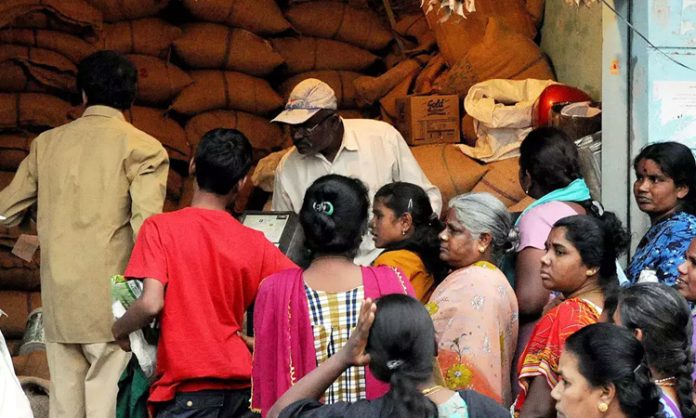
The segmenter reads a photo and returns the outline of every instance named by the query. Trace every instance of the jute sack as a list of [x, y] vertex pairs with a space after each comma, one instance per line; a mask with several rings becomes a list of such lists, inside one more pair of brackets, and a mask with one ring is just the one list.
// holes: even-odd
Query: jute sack
[[398, 34], [404, 37], [410, 38], [416, 41], [417, 45], [415, 49], [423, 51], [433, 49], [436, 45], [435, 35], [428, 25], [428, 21], [423, 13], [419, 13], [417, 14], [407, 15], [402, 18], [396, 23], [395, 30]]
[[182, 127], [174, 120], [168, 117], [165, 110], [158, 109], [140, 106], [132, 106], [130, 109], [124, 112], [124, 116], [132, 125], [154, 137], [162, 143], [171, 159], [180, 160], [187, 162], [189, 161], [191, 154], [190, 146], [186, 139], [186, 135]]
[[258, 114], [264, 114], [276, 110], [283, 105], [283, 99], [274, 91], [266, 80], [239, 72], [227, 71], [199, 70], [190, 72], [194, 83], [182, 91], [175, 100], [171, 107], [176, 111], [187, 115], [191, 115], [212, 109], [236, 109]]
[[193, 16], [204, 21], [223, 23], [230, 26], [243, 28], [258, 34], [275, 34], [291, 29], [290, 25], [283, 15], [275, 0], [181, 0]]
[[25, 22], [18, 22], [29, 27], [64, 29], [73, 32], [93, 36], [99, 33], [102, 28], [102, 16], [101, 12], [82, 0], [3, 0], [0, 4], [0, 27], [6, 27], [17, 20], [31, 14], [30, 19], [21, 19]]
[[[528, 13], [525, 0], [476, 0], [476, 12], [468, 14], [466, 18], [455, 15], [441, 23], [442, 15], [437, 8], [426, 14], [429, 25], [433, 31], [440, 51], [449, 65], [452, 66], [462, 59], [471, 48], [479, 44], [483, 38], [488, 17], [498, 19], [499, 24], [515, 31], [527, 39], [534, 39], [536, 35], [536, 28], [532, 18]], [[491, 55], [504, 54], [493, 49]], [[423, 6], [424, 12], [430, 6], [425, 2]]]
[[292, 24], [294, 28], [304, 35], [340, 40], [370, 50], [378, 50], [387, 46], [392, 41], [392, 35], [375, 13], [368, 9], [359, 9], [351, 7], [344, 3], [329, 1], [318, 1], [309, 3], [298, 4], [290, 7], [286, 13], [287, 18]]
[[7, 62], [0, 63], [0, 92], [48, 92], [55, 89], [44, 85], [39, 82], [29, 74], [27, 72], [21, 65], [14, 62], [9, 61]]
[[194, 23], [183, 26], [183, 35], [174, 42], [174, 47], [179, 57], [189, 66], [194, 68], [209, 69], [214, 68], [238, 71], [253, 75], [260, 76], [268, 74], [284, 62], [283, 57], [274, 50], [270, 42], [247, 30], [210, 23]]
[[436, 54], [430, 59], [425, 67], [418, 75], [414, 84], [414, 94], [430, 94], [433, 90], [435, 81], [447, 68], [447, 64], [441, 54]]
[[185, 88], [193, 82], [191, 78], [188, 74], [172, 63], [166, 62], [156, 57], [144, 55], [127, 55], [128, 59], [134, 64], [138, 71], [138, 88], [136, 100], [142, 103], [151, 104], [161, 104], [169, 101], [173, 98]]
[[456, 195], [469, 192], [484, 176], [488, 170], [487, 166], [481, 164], [465, 155], [453, 144], [433, 144], [412, 147], [411, 151], [429, 180], [438, 187], [442, 195], [442, 201], [447, 202]]
[[358, 103], [365, 105], [374, 103], [383, 97], [407, 77], [421, 69], [423, 64], [427, 61], [428, 57], [421, 56], [403, 61], [378, 77], [362, 76], [355, 80], [354, 85], [358, 99]]
[[279, 89], [282, 93], [283, 97], [287, 98], [294, 87], [302, 81], [308, 78], [315, 78], [325, 82], [334, 90], [337, 100], [339, 108], [354, 108], [358, 107], [356, 103], [356, 92], [354, 86], [354, 80], [362, 76], [362, 74], [349, 71], [333, 71], [325, 70], [323, 71], [312, 71], [298, 74], [289, 78], [282, 83]]
[[394, 125], [398, 122], [398, 113], [395, 99], [406, 96], [412, 91], [412, 87], [418, 74], [418, 70], [414, 70], [413, 72], [405, 76], [402, 81], [383, 97], [379, 101], [381, 114], [384, 121]]
[[267, 192], [272, 193], [274, 188], [275, 172], [280, 161], [285, 154], [291, 150], [289, 148], [274, 152], [263, 158], [258, 162], [255, 168], [252, 172], [251, 180], [254, 185]]
[[16, 356], [12, 358], [13, 363], [17, 376], [29, 376], [36, 377], [47, 380], [50, 380], [50, 375], [47, 362], [46, 351], [35, 351], [25, 355]]
[[515, 157], [487, 164], [488, 171], [473, 189], [472, 192], [486, 192], [495, 196], [508, 207], [512, 206], [524, 199], [526, 195], [519, 183], [519, 158]]
[[9, 44], [0, 45], [0, 63], [8, 62], [12, 62], [21, 66], [24, 70], [41, 84], [60, 90], [72, 92], [76, 91], [76, 81], [77, 68], [71, 61], [64, 56], [56, 52], [50, 50], [25, 46]]
[[281, 127], [277, 124], [270, 123], [268, 119], [240, 111], [214, 110], [199, 114], [191, 118], [186, 124], [185, 129], [189, 143], [195, 148], [204, 134], [213, 129], [220, 128], [236, 129], [243, 133], [249, 140], [253, 148], [270, 151], [289, 144], [284, 143], [284, 136]]
[[181, 29], [157, 18], [146, 18], [142, 19], [120, 22], [104, 25], [104, 30], [101, 36], [94, 43], [96, 48], [112, 50], [126, 54], [142, 54], [166, 58], [170, 48], [175, 39], [182, 35]]
[[[0, 289], [7, 290], [13, 290], [36, 291], [40, 289], [39, 255], [37, 254], [32, 262], [27, 262], [23, 260], [11, 253], [11, 248], [3, 245], [0, 249]], [[4, 309], [1, 305], [0, 309]]]
[[169, 0], [85, 0], [90, 4], [102, 12], [104, 21], [108, 22], [112, 22], [136, 19], [155, 15], [168, 5]]
[[34, 137], [34, 135], [22, 132], [18, 132], [14, 133], [4, 133], [0, 134], [0, 170], [11, 171], [15, 171], [24, 158], [28, 155], [30, 144]]
[[530, 39], [524, 36], [506, 29], [495, 19], [489, 19], [484, 38], [482, 42], [474, 47], [450, 69], [446, 76], [439, 78], [436, 88], [443, 94], [458, 94], [463, 99], [471, 87], [479, 82], [494, 79], [508, 79], [515, 80], [536, 79], [543, 80], [554, 79], [553, 73], [544, 55], [536, 44]]
[[8, 338], [21, 338], [24, 332], [28, 315], [35, 309], [41, 306], [41, 301], [40, 292], [32, 292], [5, 290], [0, 290], [0, 308], [8, 315], [0, 317], [0, 331]]
[[315, 70], [336, 70], [361, 71], [372, 65], [377, 61], [378, 57], [366, 50], [344, 42], [311, 37], [289, 37], [285, 38], [276, 38], [271, 41], [275, 50], [283, 57], [287, 65], [287, 73], [294, 74]]
[[79, 63], [82, 59], [96, 50], [94, 46], [79, 37], [62, 32], [49, 30], [13, 29], [4, 29], [0, 31], [0, 42], [37, 47], [57, 52], [66, 57], [75, 64]]
[[170, 169], [168, 174], [166, 192], [166, 199], [178, 201], [181, 197], [183, 188], [183, 183], [184, 179], [176, 170]]
[[49, 94], [37, 93], [0, 93], [0, 128], [33, 127], [56, 127], [64, 124], [70, 121], [69, 115], [72, 108], [69, 103]]
[[543, 18], [545, 7], [545, 0], [526, 0], [526, 7], [528, 12], [536, 26], [539, 27], [541, 24]]

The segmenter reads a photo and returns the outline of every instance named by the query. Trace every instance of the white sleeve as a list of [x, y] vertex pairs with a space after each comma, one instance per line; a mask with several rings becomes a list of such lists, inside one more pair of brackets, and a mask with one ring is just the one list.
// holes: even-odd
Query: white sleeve
[[272, 211], [294, 211], [290, 197], [284, 187], [281, 172], [282, 166], [282, 162], [276, 169], [274, 181], [274, 186], [272, 198]]

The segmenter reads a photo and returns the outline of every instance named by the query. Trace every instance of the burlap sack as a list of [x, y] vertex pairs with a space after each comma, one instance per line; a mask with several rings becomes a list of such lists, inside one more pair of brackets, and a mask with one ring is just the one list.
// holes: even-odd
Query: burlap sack
[[258, 34], [275, 34], [291, 29], [290, 25], [283, 15], [275, 0], [181, 0], [193, 16], [204, 21], [223, 23], [230, 26], [243, 28]]
[[18, 353], [19, 348], [22, 344], [22, 339], [6, 339], [6, 343], [8, 350], [9, 354], [12, 356], [16, 355], [16, 353]]
[[29, 147], [34, 137], [35, 136], [27, 133], [18, 132], [14, 133], [4, 133], [0, 134], [0, 170], [11, 171], [15, 171], [23, 159], [28, 155]]
[[165, 110], [158, 109], [140, 106], [134, 106], [129, 110], [124, 112], [126, 119], [137, 128], [147, 133], [160, 141], [168, 152], [170, 159], [179, 160], [188, 162], [191, 155], [191, 149], [186, 139], [186, 135], [182, 127], [174, 120], [168, 117]]
[[383, 97], [379, 101], [380, 109], [383, 120], [394, 125], [397, 123], [398, 113], [396, 103], [396, 99], [406, 96], [410, 93], [417, 77], [419, 70], [415, 69], [410, 73], [404, 76], [401, 82], [399, 83]]
[[284, 62], [282, 56], [275, 51], [270, 43], [264, 39], [247, 30], [210, 23], [194, 23], [183, 26], [183, 35], [174, 42], [174, 47], [179, 57], [189, 66], [195, 68], [208, 69], [217, 68], [243, 72], [249, 74], [259, 76], [268, 74]]
[[285, 154], [290, 151], [290, 147], [270, 154], [259, 161], [252, 172], [251, 180], [254, 185], [267, 192], [272, 193], [274, 188], [275, 172], [278, 165]]
[[56, 52], [50, 50], [25, 46], [9, 44], [0, 45], [0, 63], [11, 62], [20, 65], [25, 71], [29, 75], [41, 84], [59, 90], [74, 92], [76, 91], [76, 81], [77, 68], [71, 61], [64, 56]]
[[378, 50], [387, 46], [392, 39], [391, 33], [375, 13], [368, 9], [359, 9], [351, 7], [344, 3], [329, 1], [318, 1], [295, 5], [289, 8], [286, 15], [294, 28], [304, 35], [340, 40], [370, 50]]
[[274, 91], [266, 80], [248, 75], [239, 72], [227, 71], [200, 70], [191, 72], [194, 83], [182, 91], [172, 104], [172, 108], [178, 112], [189, 115], [215, 109], [235, 109], [258, 114], [265, 114], [278, 109], [283, 105], [283, 99]]
[[175, 170], [170, 169], [168, 174], [166, 192], [166, 199], [178, 201], [181, 197], [183, 189], [183, 176]]
[[0, 92], [37, 92], [42, 93], [51, 91], [56, 89], [43, 85], [34, 78], [24, 69], [22, 65], [9, 61], [0, 63]]
[[310, 37], [288, 37], [272, 39], [273, 48], [281, 54], [287, 65], [287, 73], [294, 74], [315, 70], [336, 70], [361, 71], [373, 65], [379, 58], [366, 50], [344, 42]]
[[181, 29], [157, 18], [146, 18], [136, 20], [120, 22], [105, 25], [104, 30], [100, 38], [95, 41], [95, 46], [99, 49], [103, 49], [114, 50], [126, 54], [142, 54], [156, 56], [163, 58], [167, 57], [171, 44], [182, 34]]
[[[33, 23], [37, 25], [28, 27], [50, 28], [61, 28], [73, 32], [92, 36], [99, 33], [102, 28], [102, 13], [82, 0], [3, 0], [0, 4], [0, 28], [5, 27], [12, 23], [17, 23], [21, 26]], [[33, 18], [26, 19], [22, 22], [15, 22], [31, 14]]]
[[70, 116], [71, 107], [69, 103], [51, 95], [39, 93], [0, 93], [0, 128], [33, 127], [56, 127], [66, 123], [70, 120]]
[[51, 50], [65, 56], [75, 64], [79, 63], [86, 56], [96, 51], [96, 49], [93, 45], [78, 37], [68, 34], [62, 32], [47, 30], [13, 29], [4, 29], [0, 31], [0, 42], [36, 47]]
[[519, 158], [515, 157], [487, 164], [488, 171], [473, 189], [472, 192], [486, 192], [495, 196], [508, 207], [512, 206], [524, 199], [526, 195], [519, 183]]
[[413, 154], [429, 180], [438, 187], [442, 195], [443, 202], [447, 202], [456, 195], [469, 192], [486, 174], [488, 167], [465, 155], [453, 144], [435, 144], [411, 147]]
[[513, 205], [508, 207], [509, 212], [514, 213], [520, 213], [526, 209], [529, 205], [535, 201], [535, 199], [529, 196], [526, 196], [521, 200]]
[[41, 306], [41, 301], [40, 292], [32, 292], [5, 290], [0, 290], [0, 308], [8, 315], [0, 317], [0, 331], [8, 338], [21, 338], [24, 332], [28, 315], [35, 309]]
[[527, 10], [531, 17], [535, 25], [538, 27], [541, 25], [544, 13], [545, 7], [545, 0], [526, 0], [526, 6]]
[[436, 88], [441, 94], [458, 94], [461, 98], [465, 97], [471, 87], [479, 82], [494, 79], [510, 79], [514, 80], [535, 79], [543, 80], [554, 79], [553, 73], [544, 55], [536, 44], [530, 39], [518, 33], [507, 30], [495, 19], [490, 19], [482, 42], [472, 48], [450, 70], [447, 75], [439, 79]]
[[338, 112], [341, 117], [345, 119], [360, 119], [365, 118], [365, 116], [361, 110], [359, 109], [339, 109]]
[[194, 81], [189, 75], [174, 64], [167, 62], [155, 57], [144, 55], [128, 55], [128, 59], [135, 65], [138, 71], [138, 89], [136, 100], [141, 103], [150, 104], [162, 104], [168, 102]]
[[112, 22], [136, 19], [155, 15], [168, 5], [169, 0], [85, 0], [90, 4], [102, 12], [104, 21], [108, 22]]
[[441, 54], [436, 54], [430, 59], [425, 67], [418, 75], [415, 81], [413, 92], [416, 94], [430, 94], [433, 90], [435, 81], [447, 68], [447, 64]]
[[[0, 248], [0, 289], [5, 290], [39, 291], [40, 285], [39, 262], [39, 253], [35, 254], [33, 261], [27, 262], [23, 260], [11, 253], [12, 246], [3, 244]], [[3, 241], [14, 244], [16, 238], [3, 237]], [[0, 309], [4, 309], [1, 305]]]
[[[534, 39], [536, 35], [536, 28], [532, 19], [527, 10], [526, 0], [476, 0], [476, 12], [468, 14], [466, 18], [455, 15], [443, 22], [440, 21], [442, 16], [437, 7], [426, 15], [428, 22], [434, 33], [439, 50], [449, 65], [452, 66], [462, 59], [471, 48], [477, 45], [482, 41], [486, 28], [486, 22], [489, 17], [497, 19], [501, 25], [515, 31], [528, 39]], [[490, 55], [502, 54], [506, 53], [494, 49]], [[425, 11], [428, 7], [428, 1], [422, 6]]]
[[178, 206], [179, 209], [190, 206], [192, 201], [194, 192], [195, 176], [189, 176], [184, 179], [184, 184], [181, 198], [179, 199]]
[[406, 78], [421, 69], [423, 64], [429, 59], [426, 55], [403, 61], [393, 68], [377, 77], [365, 76], [361, 76], [355, 80], [354, 85], [359, 104], [364, 105], [372, 104], [383, 97]]
[[358, 107], [356, 100], [356, 92], [354, 86], [354, 80], [362, 76], [360, 73], [348, 71], [314, 71], [298, 74], [289, 78], [282, 83], [279, 89], [286, 100], [293, 88], [300, 82], [308, 78], [315, 78], [323, 81], [329, 85], [335, 92], [339, 108], [354, 108]]
[[204, 134], [213, 129], [220, 128], [225, 128], [236, 129], [243, 133], [249, 140], [253, 147], [260, 150], [272, 151], [289, 144], [284, 143], [284, 136], [281, 127], [277, 124], [270, 123], [269, 119], [253, 115], [245, 112], [237, 111], [215, 110], [199, 114], [191, 118], [186, 124], [185, 129], [189, 143], [195, 148]]
[[50, 380], [50, 375], [45, 351], [35, 351], [28, 354], [20, 356], [16, 356], [12, 358], [13, 363], [15, 370], [16, 376], [23, 376], [36, 377], [47, 380]]
[[406, 38], [409, 38], [415, 41], [417, 45], [408, 49], [415, 49], [424, 51], [433, 49], [436, 45], [435, 35], [428, 25], [425, 15], [421, 13], [403, 16], [396, 24], [394, 30], [400, 35]]

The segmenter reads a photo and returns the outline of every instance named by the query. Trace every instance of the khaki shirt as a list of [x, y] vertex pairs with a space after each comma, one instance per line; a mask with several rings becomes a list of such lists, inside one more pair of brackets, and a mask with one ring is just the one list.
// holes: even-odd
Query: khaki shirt
[[[294, 146], [282, 159], [276, 169], [272, 206], [273, 210], [300, 212], [306, 191], [317, 178], [330, 174], [337, 174], [360, 179], [367, 187], [371, 204], [375, 194], [382, 186], [396, 181], [409, 182], [421, 187], [428, 194], [434, 212], [439, 214], [442, 207], [441, 195], [438, 189], [428, 180], [400, 133], [392, 126], [386, 123], [367, 119], [342, 119], [344, 127], [344, 135], [342, 143], [333, 161], [329, 161], [321, 154], [305, 155], [299, 154]], [[370, 232], [364, 235], [355, 263], [368, 266], [382, 251], [375, 248]]]
[[80, 119], [43, 133], [32, 142], [29, 154], [21, 164], [11, 184], [0, 192], [0, 215], [7, 217], [5, 224], [14, 225], [20, 221], [26, 209], [38, 201], [37, 229], [41, 248], [41, 281], [46, 341], [64, 343], [91, 343], [112, 341], [111, 326], [113, 322], [110, 293], [110, 276], [124, 273], [138, 229], [148, 216], [161, 212], [165, 196], [169, 162], [165, 150], [158, 141], [127, 123], [119, 110], [104, 106], [89, 106]]

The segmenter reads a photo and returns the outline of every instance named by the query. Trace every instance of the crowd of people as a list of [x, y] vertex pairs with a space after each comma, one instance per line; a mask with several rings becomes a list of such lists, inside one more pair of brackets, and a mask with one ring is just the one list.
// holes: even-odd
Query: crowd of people
[[[27, 208], [37, 202], [48, 363], [51, 374], [50, 417], [115, 417], [119, 377], [129, 361], [130, 334], [156, 321], [159, 331], [156, 372], [145, 395], [150, 415], [161, 417], [501, 417], [632, 418], [647, 417], [696, 418], [693, 320], [691, 306], [696, 300], [696, 162], [688, 147], [671, 141], [646, 146], [634, 160], [636, 204], [652, 221], [624, 273], [618, 259], [628, 249], [629, 235], [615, 214], [593, 200], [581, 174], [576, 144], [556, 128], [536, 128], [521, 143], [519, 182], [534, 202], [520, 214], [511, 214], [502, 202], [488, 193], [466, 193], [443, 203], [397, 131], [385, 122], [343, 119], [337, 114], [335, 93], [323, 81], [305, 79], [292, 92], [285, 109], [274, 121], [286, 125], [296, 147], [284, 156], [277, 169], [272, 208], [297, 212], [310, 262], [299, 267], [258, 232], [246, 227], [226, 211], [248, 178], [253, 149], [241, 131], [219, 128], [204, 134], [188, 169], [196, 182], [191, 207], [159, 215], [164, 198], [168, 160], [160, 143], [126, 123], [121, 112], [132, 104], [138, 77], [132, 65], [121, 55], [102, 50], [80, 64], [78, 80], [87, 107], [81, 119], [39, 135], [10, 185], [0, 193], [0, 212], [6, 224], [18, 223]], [[118, 273], [143, 282], [143, 292], [122, 317], [114, 321], [109, 297], [109, 277]], [[253, 333], [246, 333], [245, 321], [253, 322]]]

